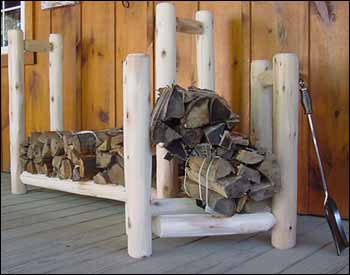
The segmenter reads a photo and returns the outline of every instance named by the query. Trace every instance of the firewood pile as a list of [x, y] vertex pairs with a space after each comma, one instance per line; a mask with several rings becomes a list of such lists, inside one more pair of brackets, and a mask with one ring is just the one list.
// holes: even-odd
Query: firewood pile
[[65, 131], [33, 132], [20, 147], [20, 157], [23, 170], [35, 174], [43, 174], [49, 177], [57, 177], [61, 179], [71, 179], [74, 181], [82, 181], [93, 180], [98, 184], [113, 184], [124, 185], [123, 137], [123, 133], [121, 129], [109, 129], [98, 131], [83, 131], [79, 132]]
[[168, 161], [174, 158], [182, 160], [185, 165], [185, 171], [183, 189], [190, 197], [195, 198], [200, 206], [216, 213], [230, 217], [236, 213], [266, 211], [269, 207], [269, 200], [280, 188], [280, 173], [278, 164], [274, 155], [269, 152], [265, 152], [264, 148], [257, 148], [251, 145], [247, 137], [234, 131], [235, 126], [239, 123], [239, 116], [231, 111], [226, 101], [212, 91], [190, 87], [186, 90], [177, 85], [159, 90], [160, 96], [153, 111], [151, 121], [151, 139], [153, 144], [159, 144], [166, 148], [168, 152], [165, 157]]

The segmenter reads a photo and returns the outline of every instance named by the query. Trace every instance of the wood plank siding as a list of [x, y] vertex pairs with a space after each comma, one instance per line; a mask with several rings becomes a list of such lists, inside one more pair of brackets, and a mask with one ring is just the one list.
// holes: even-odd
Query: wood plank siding
[[[228, 100], [233, 110], [241, 115], [241, 124], [238, 130], [249, 134], [250, 60], [271, 59], [276, 52], [294, 52], [299, 54], [301, 73], [311, 91], [314, 107], [314, 121], [319, 137], [319, 144], [331, 192], [338, 203], [343, 217], [349, 217], [349, 39], [349, 3], [340, 1], [321, 1], [324, 5], [303, 1], [219, 1], [215, 2], [197, 1], [174, 1], [178, 17], [193, 18], [196, 11], [200, 9], [211, 10], [214, 14], [215, 80], [217, 92]], [[145, 52], [151, 56], [151, 81], [153, 90], [154, 74], [154, 18], [156, 1], [130, 1], [130, 8], [125, 8], [120, 1], [81, 1], [78, 5], [42, 10], [39, 2], [33, 1], [29, 6], [32, 11], [33, 27], [31, 35], [35, 39], [47, 39], [50, 32], [61, 32], [64, 37], [64, 125], [67, 130], [94, 129], [122, 126], [122, 61], [129, 52]], [[320, 177], [308, 127], [302, 108], [300, 108], [298, 191], [298, 211], [304, 214], [322, 214], [322, 204], [323, 196], [320, 190]], [[48, 60], [46, 53], [35, 54], [34, 63], [25, 66], [25, 93], [26, 133], [49, 129]], [[195, 50], [195, 37], [184, 34], [177, 34], [177, 82], [184, 86], [196, 85]], [[1, 67], [1, 171], [9, 171], [8, 75], [6, 66]], [[151, 104], [155, 101], [152, 95]]]

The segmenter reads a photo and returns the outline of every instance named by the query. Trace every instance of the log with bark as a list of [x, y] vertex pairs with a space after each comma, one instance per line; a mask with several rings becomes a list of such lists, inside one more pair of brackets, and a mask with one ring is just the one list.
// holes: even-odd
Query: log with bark
[[190, 182], [189, 186], [194, 188], [192, 193], [188, 192], [191, 197], [198, 198], [198, 194], [193, 192], [204, 187], [209, 189], [209, 200], [216, 198], [213, 194], [235, 203], [235, 212], [244, 212], [246, 204], [258, 203], [272, 197], [280, 188], [279, 168], [276, 160], [273, 155], [268, 155], [265, 150], [261, 150], [251, 145], [248, 137], [233, 130], [239, 121], [239, 116], [231, 111], [226, 101], [212, 91], [191, 87], [187, 89], [174, 85], [160, 89], [160, 95], [153, 110], [151, 120], [151, 140], [153, 145], [162, 143], [168, 151], [164, 159], [170, 160], [175, 157], [183, 161], [187, 177]]
[[[114, 184], [124, 185], [124, 180], [123, 139], [123, 130], [114, 128], [97, 131], [82, 131], [78, 132], [70, 131], [56, 131], [34, 132], [21, 144], [20, 151], [20, 159], [23, 169], [31, 173], [37, 173], [44, 174], [50, 177], [57, 177], [61, 179], [71, 179], [74, 181], [83, 181], [97, 179], [95, 183]], [[101, 179], [100, 175], [103, 175], [104, 183]]]

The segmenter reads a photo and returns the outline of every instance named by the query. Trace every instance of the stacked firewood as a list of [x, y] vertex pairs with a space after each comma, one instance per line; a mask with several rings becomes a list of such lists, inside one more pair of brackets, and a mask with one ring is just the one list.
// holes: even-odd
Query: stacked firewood
[[117, 184], [124, 185], [123, 154], [123, 133], [121, 129], [110, 129], [98, 131], [83, 131], [79, 132], [65, 131], [34, 132], [25, 141], [21, 146], [20, 156], [23, 170], [35, 174], [44, 174], [49, 177], [57, 177], [61, 179], [71, 179], [74, 181], [80, 181], [93, 180], [99, 184]]
[[212, 91], [191, 87], [187, 90], [175, 85], [160, 90], [160, 96], [152, 113], [151, 126], [151, 138], [153, 144], [160, 144], [167, 149], [169, 153], [164, 157], [169, 160], [175, 158], [182, 160], [185, 165], [184, 190], [190, 197], [197, 199], [199, 205], [208, 209], [226, 216], [231, 216], [236, 213], [256, 211], [268, 208], [269, 200], [280, 189], [280, 173], [278, 164], [273, 154], [267, 152], [262, 148], [256, 148], [251, 145], [247, 137], [234, 131], [234, 127], [239, 123], [239, 116], [230, 110], [226, 101]]

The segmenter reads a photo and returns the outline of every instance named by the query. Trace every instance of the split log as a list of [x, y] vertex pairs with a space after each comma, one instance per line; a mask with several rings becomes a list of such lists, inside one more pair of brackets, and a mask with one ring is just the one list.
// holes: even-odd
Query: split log
[[239, 161], [245, 164], [249, 165], [253, 165], [261, 163], [264, 159], [264, 156], [259, 154], [256, 152], [254, 152], [246, 150], [240, 150], [235, 158]]
[[44, 164], [43, 162], [42, 169], [43, 174], [44, 174], [49, 177], [51, 177], [53, 174], [53, 169], [52, 162], [45, 162]]
[[244, 209], [246, 202], [247, 204], [248, 199], [249, 199], [247, 195], [244, 195], [244, 196], [238, 199], [238, 201], [236, 211], [237, 213], [241, 213]]
[[109, 152], [105, 152], [101, 151], [97, 150], [99, 151], [96, 151], [96, 167], [99, 168], [103, 169], [107, 168], [110, 164], [111, 163], [113, 154]]
[[253, 169], [246, 166], [242, 164], [241, 163], [238, 167], [238, 170], [237, 175], [247, 178], [250, 181], [256, 184], [260, 184], [261, 180], [261, 176], [258, 170]]
[[197, 173], [198, 174], [200, 170], [202, 165], [203, 165], [201, 173], [204, 176], [209, 167], [208, 167], [211, 161], [212, 162], [210, 168], [209, 174], [208, 175], [208, 179], [212, 181], [214, 181], [227, 176], [235, 172], [234, 169], [231, 164], [227, 161], [221, 158], [217, 158], [212, 160], [199, 157], [190, 157], [188, 163], [190, 170]]
[[247, 194], [252, 187], [252, 185], [248, 180], [247, 178], [239, 176], [231, 176], [218, 180], [217, 185], [223, 188], [223, 189], [230, 199], [231, 198], [239, 198]]
[[[226, 198], [237, 198], [241, 197], [247, 193], [250, 189], [251, 185], [247, 178], [233, 175], [234, 170], [230, 163], [222, 159], [214, 159], [208, 173], [208, 187], [209, 189], [218, 193]], [[190, 157], [189, 162], [188, 160], [189, 167], [187, 171], [188, 178], [198, 183], [199, 181], [199, 170], [203, 163], [203, 166], [200, 175], [201, 184], [206, 185], [206, 178], [208, 167], [210, 160], [204, 160], [203, 158], [195, 157]]]
[[75, 149], [74, 145], [68, 145], [67, 150], [67, 152], [66, 157], [71, 161], [73, 165], [78, 165], [79, 163], [80, 155], [76, 149]]
[[97, 149], [98, 151], [107, 152], [111, 149], [111, 141], [110, 137], [107, 136], [103, 141], [100, 142], [102, 143], [98, 143]]
[[26, 171], [32, 174], [37, 174], [37, 171], [35, 166], [34, 161], [30, 160], [29, 161], [26, 166]]
[[90, 133], [83, 133], [81, 134], [75, 134], [72, 138], [70, 143], [74, 146], [73, 147], [79, 154], [84, 155], [90, 155], [95, 154], [96, 150], [96, 136]]
[[107, 173], [111, 183], [113, 184], [122, 185], [124, 186], [125, 185], [124, 178], [124, 169], [118, 164], [120, 163], [115, 163], [109, 168]]
[[187, 145], [191, 147], [193, 147], [200, 143], [204, 134], [202, 129], [200, 128], [186, 129], [181, 127], [179, 130], [179, 132], [182, 137], [183, 142]]
[[281, 185], [281, 177], [279, 164], [278, 164], [276, 156], [272, 154], [267, 154], [264, 161], [257, 167], [257, 170], [261, 172], [267, 179], [270, 182], [275, 186], [277, 192], [280, 189]]
[[251, 188], [249, 193], [249, 197], [255, 201], [261, 201], [270, 198], [276, 193], [279, 191], [274, 184], [269, 181], [264, 181], [264, 180], [260, 183], [262, 184], [253, 184]]
[[96, 156], [94, 155], [83, 155], [82, 157], [81, 155], [78, 163], [80, 175], [80, 180], [89, 180], [93, 178], [97, 171], [96, 164]]
[[20, 159], [20, 164], [23, 170], [24, 170], [28, 169], [26, 168], [29, 161], [30, 161], [28, 157], [25, 155], [21, 155], [19, 161]]
[[58, 171], [58, 177], [61, 179], [71, 179], [72, 177], [73, 170], [73, 166], [70, 160], [66, 158], [61, 161], [61, 164]]
[[61, 165], [62, 160], [66, 158], [66, 156], [62, 155], [57, 156], [53, 157], [52, 162], [52, 166], [54, 171], [58, 172], [59, 169]]
[[21, 144], [20, 143], [19, 152], [20, 150], [20, 154], [21, 158], [23, 156], [27, 156], [27, 152], [28, 152], [29, 145]]
[[108, 174], [106, 170], [105, 170], [101, 172], [98, 172], [93, 178], [93, 179], [96, 184], [100, 184], [105, 185], [110, 183], [110, 178], [109, 180]]
[[[233, 216], [235, 212], [236, 207], [235, 205], [235, 201], [230, 199], [225, 198], [219, 194], [213, 191], [209, 190], [208, 191], [208, 205], [211, 209], [220, 214], [227, 216]], [[195, 182], [188, 179], [186, 181], [186, 190], [190, 196], [191, 197], [195, 199], [200, 199], [199, 188], [198, 183]], [[205, 198], [206, 190], [205, 186], [201, 186], [201, 190], [203, 197], [203, 203], [205, 203]]]
[[185, 128], [196, 128], [208, 125], [209, 123], [209, 104], [210, 100], [207, 98], [199, 98], [199, 99], [192, 102], [191, 102], [186, 111], [185, 119], [183, 124]]
[[53, 157], [56, 156], [64, 155], [64, 145], [63, 138], [60, 137], [56, 138], [57, 137], [53, 138], [52, 137], [50, 147], [51, 153]]
[[47, 142], [43, 144], [41, 155], [42, 158], [52, 158], [51, 148], [50, 147], [50, 143]]
[[212, 145], [219, 145], [221, 140], [221, 136], [225, 128], [225, 123], [220, 123], [218, 124], [204, 128], [204, 132], [208, 143]]
[[244, 207], [244, 212], [247, 213], [254, 213], [267, 212], [271, 212], [271, 206], [272, 202], [271, 199], [264, 200], [256, 202], [256, 201], [249, 199], [246, 203]]

